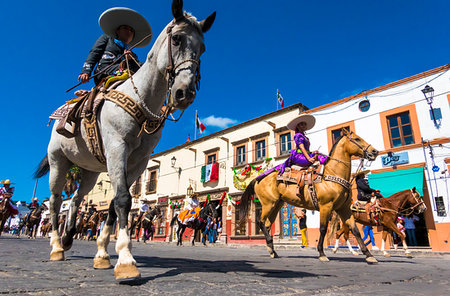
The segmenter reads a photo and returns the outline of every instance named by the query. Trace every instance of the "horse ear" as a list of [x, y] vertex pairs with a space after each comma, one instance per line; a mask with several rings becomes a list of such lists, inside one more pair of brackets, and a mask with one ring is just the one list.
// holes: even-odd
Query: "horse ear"
[[412, 191], [413, 189], [413, 192], [416, 192], [416, 187], [413, 187]]
[[204, 20], [200, 21], [200, 25], [203, 33], [207, 32], [211, 27], [214, 22], [216, 15], [216, 11], [213, 12], [213, 13]]
[[175, 20], [178, 21], [184, 18], [183, 7], [183, 1], [181, 0], [173, 0], [172, 5], [172, 13], [174, 17]]

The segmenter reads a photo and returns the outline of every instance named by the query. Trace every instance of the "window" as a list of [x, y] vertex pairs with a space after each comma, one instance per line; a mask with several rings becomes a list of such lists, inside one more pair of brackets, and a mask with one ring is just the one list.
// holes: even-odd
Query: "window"
[[241, 165], [246, 163], [246, 147], [247, 146], [244, 145], [236, 147], [236, 165]]
[[389, 151], [394, 152], [403, 150], [405, 145], [413, 145], [420, 146], [421, 140], [421, 134], [417, 116], [416, 108], [414, 104], [404, 106], [389, 110], [380, 113], [380, 121], [383, 137], [384, 148]]
[[436, 198], [435, 196], [436, 208], [437, 212], [437, 216], [441, 217], [445, 217], [447, 216], [445, 208], [445, 203], [444, 205], [443, 197], [441, 196], [437, 196]]
[[259, 224], [261, 216], [262, 210], [262, 206], [260, 202], [255, 202], [255, 235], [259, 235], [262, 234], [262, 230], [260, 229]]
[[146, 194], [156, 193], [157, 183], [157, 169], [153, 169], [148, 171], [148, 178]]
[[240, 225], [239, 220], [239, 211], [238, 207], [235, 207], [235, 234], [236, 236], [241, 235], [246, 235], [246, 227], [247, 223], [242, 223], [242, 225]]
[[291, 134], [290, 132], [286, 132], [288, 133], [281, 134], [279, 143], [280, 145], [280, 155], [283, 155], [288, 154], [291, 149], [292, 149], [292, 145]]
[[343, 129], [347, 129], [345, 130], [350, 131], [350, 127], [348, 126], [347, 126], [337, 129], [331, 131], [332, 141], [332, 145], [334, 145], [339, 138], [344, 135], [343, 133]]
[[132, 195], [135, 196], [140, 195], [141, 191], [141, 182], [142, 176], [139, 176], [137, 180], [135, 182], [134, 186], [132, 190]]
[[260, 161], [265, 159], [266, 157], [266, 142], [265, 140], [261, 140], [256, 142], [256, 150], [255, 161]]
[[410, 117], [408, 112], [404, 112], [386, 117], [387, 121], [391, 147], [396, 147], [414, 144], [414, 139]]
[[207, 164], [211, 164], [216, 162], [216, 161], [217, 156], [215, 152], [214, 154], [208, 155], [207, 158]]

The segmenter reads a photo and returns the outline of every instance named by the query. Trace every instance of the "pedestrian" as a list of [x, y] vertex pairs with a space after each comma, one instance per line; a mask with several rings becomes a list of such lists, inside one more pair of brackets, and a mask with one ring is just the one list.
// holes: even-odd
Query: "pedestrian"
[[[405, 234], [405, 228], [403, 224], [404, 224], [404, 219], [400, 217], [398, 217], [397, 220], [397, 227], [404, 236]], [[400, 236], [399, 236], [394, 232], [393, 231], [394, 248], [396, 251], [400, 242], [401, 244]]]
[[406, 230], [406, 234], [408, 239], [408, 245], [411, 246], [417, 246], [417, 242], [415, 232], [416, 227], [415, 226], [415, 222], [418, 221], [419, 221], [419, 219], [416, 215], [412, 214], [404, 218], [404, 222], [405, 224], [404, 226]]
[[218, 236], [217, 236], [216, 240], [219, 240], [220, 242], [222, 231], [222, 222], [221, 217], [218, 217], [217, 224], [217, 232]]
[[301, 247], [303, 248], [308, 246], [307, 239], [307, 226], [306, 222], [307, 220], [306, 209], [302, 209], [299, 215], [295, 214], [295, 216], [297, 216], [299, 220], [299, 225], [301, 236], [302, 241], [302, 245]]
[[[375, 242], [373, 234], [373, 230], [372, 226], [365, 226], [363, 230], [364, 231], [364, 235], [363, 239], [362, 239], [366, 246], [370, 243], [372, 244], [372, 250], [379, 250], [379, 249], [375, 244]], [[370, 238], [370, 240], [366, 242], [364, 241], [368, 238]]]
[[210, 233], [211, 234], [209, 238], [209, 242], [211, 243], [215, 243], [217, 234], [217, 223], [216, 218], [213, 218], [211, 222]]
[[209, 229], [211, 221], [211, 219], [208, 215], [207, 219], [206, 224], [202, 237], [202, 241], [203, 245], [206, 245], [206, 236], [209, 235]]

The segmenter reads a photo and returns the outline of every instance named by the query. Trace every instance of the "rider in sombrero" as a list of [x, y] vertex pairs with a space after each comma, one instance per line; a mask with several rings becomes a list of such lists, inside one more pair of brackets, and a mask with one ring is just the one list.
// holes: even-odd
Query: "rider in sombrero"
[[[14, 192], [15, 188], [16, 187], [11, 187], [9, 186], [16, 183], [12, 183], [9, 179], [5, 180], [0, 181], [0, 185], [1, 184], [4, 186], [0, 188], [0, 202], [3, 201], [4, 198], [11, 198]], [[7, 205], [7, 206], [9, 210], [13, 215], [17, 215], [18, 213], [17, 207], [12, 203], [10, 199]]]
[[[82, 68], [81, 73], [78, 78], [80, 82], [85, 83], [89, 81], [89, 77], [93, 70], [95, 75], [94, 80], [96, 86], [104, 78], [112, 74], [118, 70], [123, 59], [115, 60], [124, 53], [127, 58], [129, 57], [128, 63], [132, 72], [136, 72], [139, 68], [140, 64], [136, 55], [129, 49], [131, 46], [142, 47], [150, 44], [152, 31], [149, 24], [144, 17], [137, 12], [131, 9], [123, 7], [115, 7], [109, 9], [102, 13], [99, 19], [99, 24], [105, 34], [100, 36], [92, 48]], [[135, 44], [141, 41], [138, 45]]]
[[326, 161], [328, 156], [320, 154], [318, 151], [309, 152], [310, 142], [308, 137], [306, 135], [306, 131], [312, 129], [315, 124], [315, 117], [309, 114], [303, 114], [292, 120], [287, 124], [288, 129], [295, 131], [294, 140], [296, 147], [295, 149], [290, 151], [291, 153], [288, 159], [284, 163], [280, 165], [279, 170], [279, 174], [283, 173], [286, 167], [289, 167], [293, 165], [297, 165], [303, 167], [307, 167], [318, 161], [323, 165]]

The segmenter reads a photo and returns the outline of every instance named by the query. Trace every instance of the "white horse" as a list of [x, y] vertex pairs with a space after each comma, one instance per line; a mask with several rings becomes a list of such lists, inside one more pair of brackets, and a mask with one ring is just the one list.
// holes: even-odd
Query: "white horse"
[[[131, 242], [127, 228], [128, 216], [131, 206], [131, 196], [128, 189], [147, 166], [148, 156], [161, 138], [162, 128], [150, 135], [145, 133], [138, 137], [141, 127], [129, 113], [111, 101], [105, 101], [97, 118], [107, 165], [102, 164], [88, 149], [85, 130], [81, 126], [79, 135], [69, 139], [56, 132], [57, 122], [53, 127], [47, 155], [41, 162], [35, 174], [36, 179], [50, 171], [49, 183], [51, 192], [50, 205], [52, 227], [50, 260], [57, 261], [64, 260], [64, 251], [71, 249], [75, 232], [76, 212], [83, 198], [93, 187], [100, 172], [108, 172], [115, 194], [114, 198], [110, 205], [106, 224], [97, 241], [98, 250], [94, 260], [94, 268], [106, 269], [111, 267], [109, 255], [107, 249], [114, 222], [118, 219], [119, 232], [116, 247], [118, 260], [113, 273], [117, 279], [135, 278], [141, 276], [131, 252]], [[172, 96], [169, 105], [175, 109], [184, 110], [194, 101], [199, 75], [200, 57], [205, 50], [203, 34], [211, 28], [215, 18], [215, 12], [203, 21], [197, 21], [195, 17], [183, 12], [183, 0], [173, 0], [172, 11], [174, 18], [160, 34], [141, 68], [133, 76], [135, 89], [130, 78], [116, 89], [125, 93], [142, 106], [149, 120], [157, 119], [170, 87]], [[72, 198], [64, 234], [61, 238], [58, 232], [58, 215], [62, 201], [61, 194], [65, 181], [66, 173], [73, 163], [80, 167], [82, 180], [77, 191]]]

